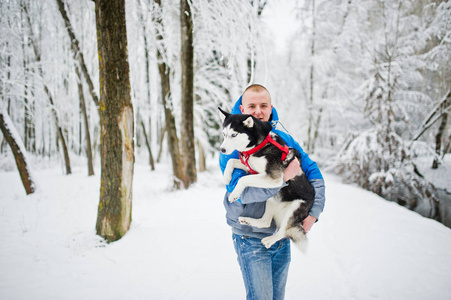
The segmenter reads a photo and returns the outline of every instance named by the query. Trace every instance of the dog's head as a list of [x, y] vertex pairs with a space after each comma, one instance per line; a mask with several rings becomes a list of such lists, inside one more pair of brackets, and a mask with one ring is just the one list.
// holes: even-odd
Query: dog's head
[[260, 140], [264, 139], [271, 129], [271, 126], [269, 122], [263, 122], [252, 116], [247, 114], [230, 114], [219, 108], [223, 122], [223, 132], [224, 140], [220, 147], [220, 151], [224, 154], [231, 154], [234, 150], [243, 151], [248, 151], [257, 145]]

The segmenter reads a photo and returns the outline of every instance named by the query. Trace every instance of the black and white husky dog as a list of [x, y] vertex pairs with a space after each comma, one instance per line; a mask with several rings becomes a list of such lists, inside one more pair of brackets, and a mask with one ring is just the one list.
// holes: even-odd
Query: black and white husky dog
[[[231, 181], [233, 169], [237, 168], [246, 170], [249, 174], [240, 178], [228, 199], [231, 203], [237, 200], [246, 187], [276, 188], [283, 185], [283, 173], [292, 160], [297, 159], [301, 162], [300, 154], [296, 149], [287, 147], [285, 143], [276, 133], [272, 132], [272, 125], [268, 122], [263, 122], [253, 116], [245, 114], [230, 114], [219, 108], [222, 114], [223, 122], [223, 132], [224, 140], [220, 147], [221, 154], [231, 154], [234, 150], [238, 150], [241, 159], [229, 159], [224, 172], [224, 180], [227, 185]], [[244, 217], [239, 217], [239, 223], [260, 228], [270, 227], [273, 218], [279, 231], [273, 235], [262, 239], [262, 243], [268, 248], [278, 241], [286, 237], [290, 237], [301, 250], [305, 250], [306, 244], [305, 230], [302, 226], [302, 222], [308, 215], [314, 201], [314, 190], [303, 171], [287, 182], [287, 186], [283, 187], [277, 194], [266, 201], [266, 207], [264, 215], [259, 219]]]

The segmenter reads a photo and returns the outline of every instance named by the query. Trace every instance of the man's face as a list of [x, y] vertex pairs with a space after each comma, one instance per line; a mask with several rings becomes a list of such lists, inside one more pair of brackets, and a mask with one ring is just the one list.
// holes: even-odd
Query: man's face
[[257, 93], [253, 91], [246, 91], [242, 98], [242, 105], [240, 105], [240, 109], [243, 114], [249, 114], [263, 121], [269, 121], [270, 116], [272, 111], [272, 107], [270, 99], [269, 93], [265, 91]]

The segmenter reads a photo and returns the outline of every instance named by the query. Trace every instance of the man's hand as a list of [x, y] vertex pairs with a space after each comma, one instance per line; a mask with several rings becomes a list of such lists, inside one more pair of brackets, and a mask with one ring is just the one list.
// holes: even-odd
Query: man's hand
[[283, 179], [286, 182], [291, 179], [295, 177], [299, 173], [301, 169], [299, 160], [295, 158], [287, 167], [284, 172]]
[[303, 223], [303, 227], [305, 231], [306, 232], [307, 232], [311, 229], [313, 225], [317, 220], [316, 218], [310, 215], [308, 215], [306, 219], [304, 219]]

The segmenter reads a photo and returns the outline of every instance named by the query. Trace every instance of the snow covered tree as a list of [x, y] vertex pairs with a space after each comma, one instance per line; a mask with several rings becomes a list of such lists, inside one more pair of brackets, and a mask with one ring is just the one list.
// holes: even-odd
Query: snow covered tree
[[220, 134], [221, 121], [216, 107], [220, 106], [229, 111], [240, 94], [248, 84], [250, 76], [257, 80], [255, 69], [259, 60], [261, 66], [265, 66], [264, 55], [264, 48], [261, 43], [263, 32], [261, 28], [264, 24], [259, 17], [267, 1], [233, 1], [217, 0], [211, 1], [204, 0], [191, 2], [191, 8], [194, 18], [194, 91], [195, 95], [194, 114], [195, 137], [199, 146], [197, 150], [200, 166], [202, 157], [202, 150], [205, 157], [216, 153], [222, 138]]
[[[440, 169], [450, 150], [451, 141], [448, 94], [451, 89], [450, 44], [450, 2], [429, 0], [383, 1], [376, 0], [314, 1], [291, 1], [298, 28], [289, 39], [287, 51], [274, 51], [276, 39], [265, 23], [273, 8], [288, 5], [264, 0], [208, 0], [188, 1], [189, 13], [181, 16], [181, 0], [153, 1], [134, 0], [126, 2], [130, 95], [137, 125], [134, 129], [136, 152], [148, 151], [151, 163], [152, 147], [159, 147], [158, 162], [172, 161], [173, 176], [169, 179], [176, 188], [183, 186], [182, 139], [187, 136], [182, 104], [182, 42], [181, 21], [184, 16], [192, 18], [193, 65], [183, 70], [193, 70], [192, 111], [193, 150], [189, 154], [198, 165], [198, 172], [204, 169], [207, 157], [214, 155], [221, 140], [217, 106], [229, 111], [249, 81], [262, 83], [268, 87], [283, 123], [297, 141], [320, 162], [340, 152], [339, 161], [347, 177], [389, 199], [393, 199], [427, 215], [434, 215], [435, 205], [432, 188], [421, 176], [422, 169], [419, 160], [427, 159]], [[25, 0], [21, 1], [0, 1], [0, 77], [1, 99], [27, 150], [37, 158], [60, 162], [64, 172], [67, 157], [80, 155], [89, 147], [88, 134], [92, 139], [92, 168], [99, 149], [100, 132], [99, 107], [94, 99], [100, 94], [99, 65], [95, 28], [94, 1], [58, 0], [48, 1]], [[419, 192], [400, 183], [400, 179], [416, 183]], [[0, 150], [8, 159], [10, 154], [4, 138]]]
[[[248, 1], [227, 1], [221, 0], [209, 1], [208, 0], [190, 2], [190, 10], [194, 20], [193, 25], [194, 60], [193, 64], [194, 80], [193, 111], [195, 143], [200, 146], [195, 149], [195, 160], [199, 165], [199, 172], [205, 156], [216, 152], [220, 137], [219, 132], [220, 122], [216, 107], [220, 106], [229, 109], [241, 90], [247, 83], [247, 60], [250, 56], [251, 43], [255, 51], [259, 40], [258, 36], [254, 36], [258, 26], [251, 6]], [[158, 110], [161, 104], [163, 113], [168, 148], [172, 162], [174, 184], [176, 188], [183, 180], [183, 171], [181, 161], [181, 140], [184, 135], [181, 130], [185, 125], [182, 119], [181, 97], [181, 63], [180, 50], [181, 46], [180, 15], [180, 1], [155, 1], [155, 3], [137, 5], [145, 8], [143, 14], [151, 14], [152, 18], [144, 18], [148, 32], [146, 39], [154, 41], [150, 45], [150, 53], [156, 53], [155, 58], [151, 63], [156, 63], [158, 74], [153, 80], [158, 79], [156, 87], [158, 91], [158, 105], [153, 104], [152, 109]], [[137, 57], [131, 57], [132, 63]], [[140, 105], [141, 111], [146, 106]], [[133, 62], [131, 68], [136, 70], [137, 66], [133, 67]], [[146, 77], [144, 72], [142, 78]]]
[[87, 68], [85, 61], [84, 56], [80, 48], [79, 42], [76, 36], [70, 21], [66, 10], [64, 4], [63, 0], [56, 0], [60, 13], [62, 17], [69, 36], [70, 37], [71, 47], [70, 47], [74, 54], [74, 58], [78, 61], [79, 65], [79, 69], [81, 70], [85, 80], [88, 85], [91, 96], [93, 100], [97, 107], [99, 106], [99, 102], [97, 94], [95, 90], [93, 82]]
[[[254, 83], [254, 77], [256, 66], [257, 52], [256, 50], [257, 48], [255, 44], [251, 42], [250, 47], [249, 56], [247, 60], [247, 68], [248, 66], [247, 75], [247, 81], [248, 85]], [[250, 0], [250, 4], [252, 8], [252, 14], [258, 19], [260, 19], [264, 9], [267, 4], [267, 0]], [[252, 24], [249, 24], [249, 31], [256, 35], [259, 35], [259, 33]]]
[[423, 32], [422, 40], [424, 47], [421, 52], [420, 59], [424, 61], [423, 70], [424, 76], [430, 77], [425, 86], [426, 91], [430, 94], [434, 105], [430, 112], [422, 123], [414, 140], [418, 140], [424, 133], [430, 130], [436, 130], [434, 142], [435, 145], [434, 150], [436, 154], [433, 160], [432, 168], [437, 168], [441, 160], [446, 153], [450, 153], [451, 138], [449, 122], [449, 112], [451, 108], [451, 82], [449, 79], [451, 76], [451, 66], [449, 62], [451, 58], [451, 28], [450, 24], [451, 14], [451, 1], [438, 3], [432, 2], [425, 6], [422, 12], [423, 21], [419, 31]]
[[83, 92], [82, 78], [81, 74], [83, 74], [86, 82], [89, 88], [90, 94], [97, 108], [99, 105], [99, 101], [96, 93], [94, 87], [91, 77], [88, 72], [84, 58], [83, 54], [80, 49], [79, 42], [75, 35], [67, 13], [62, 0], [57, 0], [58, 8], [63, 19], [71, 42], [71, 47], [70, 47], [74, 55], [74, 59], [79, 62], [75, 64], [75, 71], [77, 75], [78, 83], [78, 90], [80, 102], [80, 107], [83, 118], [85, 133], [86, 149], [88, 168], [88, 175], [94, 175], [93, 159], [89, 124], [85, 100]]
[[[61, 144], [62, 149], [65, 161], [66, 174], [72, 174], [71, 167], [68, 146], [64, 135], [62, 126], [60, 124], [60, 118], [56, 109], [55, 108], [54, 98], [50, 89], [44, 81], [44, 74], [41, 66], [38, 69], [38, 74], [43, 78], [42, 87], [46, 95], [49, 102], [51, 111], [53, 116], [58, 138]], [[34, 57], [37, 63], [40, 64], [42, 55], [36, 38], [36, 34], [33, 32], [33, 28], [30, 15], [28, 11], [27, 4], [22, 0], [21, 5], [24, 15], [25, 21], [29, 31], [30, 41], [33, 51]]]
[[100, 198], [96, 228], [97, 234], [111, 242], [119, 239], [128, 231], [131, 221], [133, 172], [134, 168], [134, 119], [130, 93], [129, 65], [127, 58], [127, 40], [125, 10], [125, 0], [97, 0], [95, 4], [100, 73], [100, 112], [101, 134], [101, 179]]
[[360, 134], [344, 148], [339, 157], [340, 172], [344, 173], [349, 180], [380, 195], [385, 198], [399, 203], [432, 218], [438, 218], [438, 201], [436, 188], [420, 174], [413, 161], [413, 156], [406, 139], [409, 135], [409, 115], [406, 109], [406, 105], [412, 105], [418, 98], [419, 92], [413, 93], [408, 88], [414, 80], [411, 76], [418, 64], [415, 48], [412, 44], [412, 33], [409, 27], [413, 24], [412, 20], [412, 6], [403, 1], [386, 3], [381, 1], [374, 4], [379, 6], [378, 14], [374, 15], [373, 23], [381, 25], [380, 38], [375, 38], [376, 42], [367, 44], [365, 55], [368, 63], [371, 67], [366, 80], [361, 83], [360, 90], [355, 96], [365, 101], [364, 112], [365, 116], [372, 126]]
[[[163, 106], [165, 122], [165, 130], [167, 137], [168, 148], [171, 157], [173, 174], [173, 187], [179, 189], [184, 181], [183, 163], [177, 131], [177, 126], [174, 114], [174, 109], [173, 100], [171, 92], [171, 78], [172, 72], [171, 61], [168, 56], [170, 56], [170, 45], [169, 40], [174, 37], [170, 37], [165, 33], [170, 32], [170, 29], [165, 26], [163, 22], [163, 11], [169, 8], [163, 6], [160, 0], [155, 0], [156, 4], [152, 12], [152, 18], [156, 28], [156, 42], [158, 46], [156, 50], [158, 68], [160, 81], [161, 101]], [[166, 35], [166, 40], [162, 37]]]

